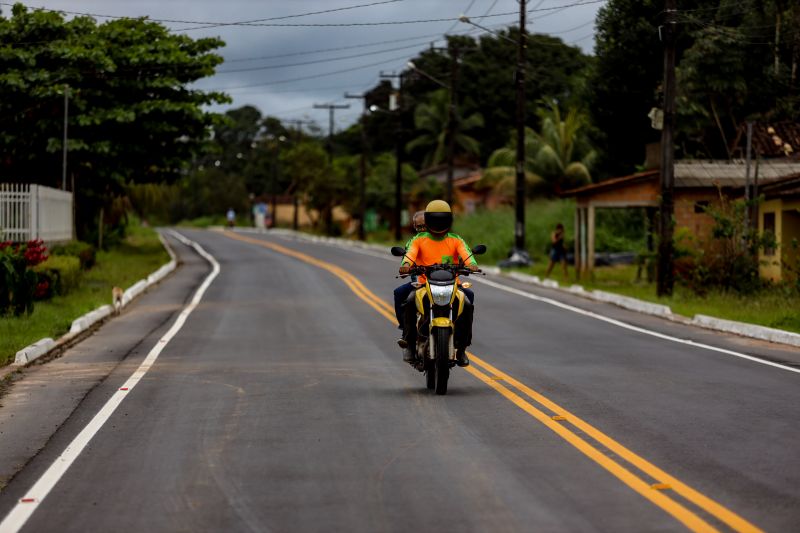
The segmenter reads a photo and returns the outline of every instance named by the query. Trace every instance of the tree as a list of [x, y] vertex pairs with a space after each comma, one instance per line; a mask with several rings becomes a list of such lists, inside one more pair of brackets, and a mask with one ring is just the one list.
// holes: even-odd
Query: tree
[[60, 13], [39, 10], [29, 11], [19, 3], [12, 8], [11, 18], [0, 17], [0, 41], [6, 44], [0, 57], [0, 150], [0, 171], [5, 179], [36, 182], [60, 187], [64, 87], [69, 86], [69, 167], [76, 184], [79, 236], [91, 237], [100, 206], [109, 206], [114, 196], [121, 194], [126, 182], [176, 181], [188, 167], [192, 159], [208, 148], [209, 132], [218, 119], [202, 107], [227, 101], [225, 95], [188, 88], [191, 83], [211, 74], [223, 58], [211, 52], [224, 44], [219, 39], [196, 39], [170, 32], [165, 26], [143, 19], [121, 19], [99, 24], [91, 17], [75, 17], [67, 21]]
[[[445, 161], [447, 156], [448, 129], [450, 117], [449, 110], [450, 103], [448, 90], [440, 89], [430, 95], [428, 102], [418, 105], [415, 110], [414, 117], [414, 122], [417, 129], [424, 133], [407, 144], [406, 148], [410, 153], [417, 149], [425, 149], [425, 156], [422, 163], [426, 167], [433, 166]], [[455, 119], [457, 133], [455, 137], [455, 150], [456, 154], [478, 155], [480, 148], [478, 141], [464, 132], [474, 130], [483, 125], [483, 117], [477, 112], [464, 117], [456, 112]]]
[[[526, 171], [532, 193], [552, 194], [592, 182], [590, 171], [597, 154], [591, 147], [584, 131], [588, 120], [585, 114], [573, 107], [563, 117], [556, 101], [552, 101], [547, 105], [536, 110], [541, 124], [540, 133], [528, 128], [525, 139]], [[509, 146], [495, 151], [489, 159], [484, 185], [493, 185], [506, 193], [513, 191], [514, 168], [516, 159], [516, 136], [512, 134]]]

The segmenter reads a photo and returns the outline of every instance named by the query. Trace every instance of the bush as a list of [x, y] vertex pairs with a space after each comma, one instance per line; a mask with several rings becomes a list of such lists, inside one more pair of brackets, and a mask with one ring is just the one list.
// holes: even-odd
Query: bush
[[13, 244], [9, 242], [0, 242], [0, 316], [13, 313], [16, 317], [26, 312], [30, 314], [33, 310], [33, 301], [38, 282], [38, 278], [31, 268], [47, 259], [47, 251], [40, 239], [23, 244]]
[[96, 251], [93, 245], [80, 241], [70, 241], [69, 243], [52, 247], [50, 254], [60, 256], [69, 256], [78, 258], [80, 262], [80, 268], [83, 270], [88, 270], [92, 268], [96, 261]]
[[57, 294], [62, 295], [66, 294], [71, 290], [77, 287], [80, 281], [81, 269], [81, 263], [78, 257], [52, 255], [44, 262], [34, 267], [33, 270], [38, 276], [38, 280], [37, 289], [35, 295], [36, 299], [45, 299]]

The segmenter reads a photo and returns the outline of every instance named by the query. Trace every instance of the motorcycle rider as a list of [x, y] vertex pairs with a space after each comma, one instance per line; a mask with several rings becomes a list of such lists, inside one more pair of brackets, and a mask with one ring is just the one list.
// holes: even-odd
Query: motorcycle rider
[[[400, 274], [408, 274], [412, 265], [425, 266], [436, 264], [451, 264], [462, 260], [471, 271], [479, 269], [470, 249], [459, 235], [450, 232], [453, 220], [452, 210], [447, 202], [440, 200], [434, 200], [427, 205], [424, 216], [427, 231], [412, 239], [405, 257], [399, 270]], [[456, 350], [456, 363], [463, 367], [470, 364], [465, 350], [471, 343], [474, 293], [468, 289], [462, 289], [467, 296], [462, 314], [455, 320], [454, 346]], [[403, 361], [411, 363], [416, 359], [417, 321], [417, 311], [413, 291], [404, 304], [403, 338], [398, 343], [403, 349]], [[426, 308], [430, 305], [426, 297], [425, 302]], [[423, 281], [425, 276], [419, 276]]]

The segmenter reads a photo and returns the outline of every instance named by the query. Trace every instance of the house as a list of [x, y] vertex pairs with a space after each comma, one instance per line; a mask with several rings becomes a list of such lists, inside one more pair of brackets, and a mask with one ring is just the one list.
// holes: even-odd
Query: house
[[[490, 188], [481, 187], [480, 182], [483, 176], [483, 172], [479, 164], [461, 160], [456, 160], [453, 171], [453, 208], [456, 212], [465, 213], [473, 213], [478, 207], [495, 208], [505, 200], [501, 196], [494, 194]], [[441, 184], [445, 191], [447, 186], [447, 164], [441, 164], [425, 169], [418, 174], [420, 178], [433, 178]]]
[[[723, 161], [684, 160], [675, 162], [674, 215], [676, 233], [682, 232], [691, 236], [693, 245], [701, 247], [710, 240], [714, 221], [706, 212], [706, 207], [719, 203], [721, 194], [733, 199], [741, 196], [746, 180], [746, 166], [743, 160]], [[595, 213], [598, 208], [645, 208], [648, 214], [649, 231], [653, 232], [656, 213], [660, 200], [660, 170], [654, 169], [581, 187], [562, 193], [562, 197], [571, 197], [576, 199], [575, 232], [575, 258], [577, 272], [584, 273], [591, 271], [595, 261], [594, 247]], [[760, 193], [770, 183], [793, 176], [800, 176], [800, 162], [783, 159], [760, 161], [757, 167], [755, 163], [751, 165], [751, 176]]]
[[760, 276], [774, 281], [791, 280], [796, 282], [800, 273], [800, 174], [771, 182], [760, 187], [759, 194], [764, 195], [764, 202], [759, 206], [758, 229], [761, 234], [768, 232], [775, 236], [776, 247], [759, 250]]

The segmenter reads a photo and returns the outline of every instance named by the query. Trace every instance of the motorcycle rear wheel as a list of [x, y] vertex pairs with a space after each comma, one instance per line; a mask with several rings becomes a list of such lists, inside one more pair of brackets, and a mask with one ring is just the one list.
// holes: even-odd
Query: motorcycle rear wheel
[[450, 369], [450, 336], [451, 332], [449, 328], [434, 328], [432, 336], [433, 336], [435, 360], [434, 359], [435, 370], [435, 391], [437, 395], [446, 395]]

